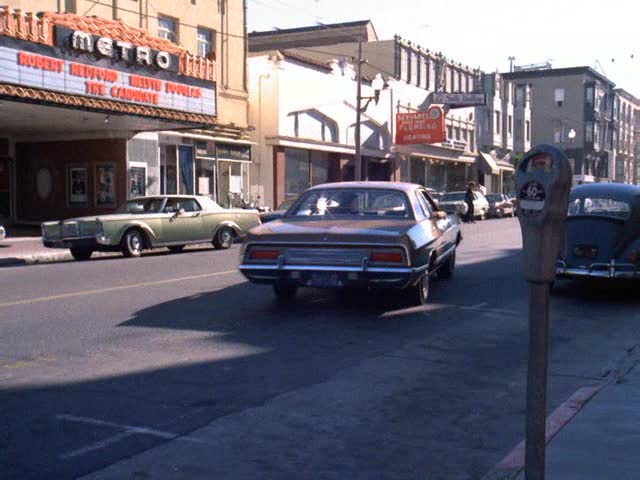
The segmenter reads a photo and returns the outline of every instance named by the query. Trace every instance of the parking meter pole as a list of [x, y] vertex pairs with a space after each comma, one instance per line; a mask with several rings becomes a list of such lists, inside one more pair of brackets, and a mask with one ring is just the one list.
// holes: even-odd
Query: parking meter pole
[[518, 191], [519, 213], [518, 217], [521, 225], [523, 245], [523, 274], [529, 286], [529, 351], [527, 385], [526, 441], [525, 454], [525, 480], [545, 480], [546, 414], [549, 317], [549, 300], [550, 286], [555, 277], [555, 268], [563, 237], [563, 224], [566, 219], [572, 172], [566, 155], [552, 145], [540, 145], [535, 147], [523, 157], [516, 170], [516, 183]]
[[525, 454], [525, 472], [526, 480], [544, 480], [545, 474], [546, 415], [547, 391], [548, 345], [549, 313], [549, 299], [550, 283], [529, 283], [529, 351], [527, 389], [526, 447]]

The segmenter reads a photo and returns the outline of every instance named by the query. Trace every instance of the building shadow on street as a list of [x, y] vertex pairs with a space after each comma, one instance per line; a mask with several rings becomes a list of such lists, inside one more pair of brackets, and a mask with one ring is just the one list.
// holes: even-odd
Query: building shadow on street
[[[410, 344], [423, 344], [425, 368], [436, 366], [427, 386], [414, 386], [406, 408], [415, 409], [415, 421], [431, 432], [412, 459], [418, 466], [446, 455], [456, 444], [462, 453], [455, 462], [478, 462], [464, 456], [466, 441], [482, 442], [485, 454], [476, 468], [487, 471], [519, 436], [523, 411], [524, 388], [514, 378], [524, 377], [527, 343], [525, 315], [510, 313], [485, 316], [473, 306], [499, 307], [505, 299], [526, 298], [526, 282], [513, 282], [512, 271], [519, 271], [521, 259], [516, 249], [502, 252], [503, 257], [459, 266], [453, 280], [434, 282], [429, 306], [406, 308], [397, 304], [390, 295], [344, 294], [327, 291], [302, 291], [294, 303], [283, 306], [276, 301], [270, 289], [245, 282], [202, 294], [187, 296], [145, 308], [117, 326], [123, 335], [138, 335], [143, 342], [145, 329], [178, 331], [181, 349], [186, 342], [210, 352], [211, 360], [193, 358], [188, 350], [177, 350], [169, 343], [141, 347], [140, 358], [131, 357], [131, 367], [90, 379], [76, 380], [71, 370], [68, 380], [35, 387], [15, 387], [0, 389], [0, 452], [0, 471], [4, 479], [75, 478], [167, 441], [150, 435], [131, 435], [72, 458], [62, 458], [67, 453], [108, 440], [119, 433], [118, 425], [140, 425], [180, 436], [227, 415], [253, 407], [259, 407], [278, 395], [325, 382], [373, 358], [403, 358], [401, 352]], [[165, 350], [173, 361], [162, 365], [140, 368], [147, 352]], [[386, 424], [401, 404], [370, 419], [371, 425]], [[61, 415], [97, 420], [94, 425], [59, 420]], [[467, 392], [473, 392], [473, 413], [459, 417], [469, 399]], [[362, 451], [362, 458], [376, 458], [374, 451]], [[581, 290], [567, 289], [566, 294], [582, 294]], [[565, 301], [564, 294], [553, 301]], [[552, 331], [551, 346], [556, 342]]]

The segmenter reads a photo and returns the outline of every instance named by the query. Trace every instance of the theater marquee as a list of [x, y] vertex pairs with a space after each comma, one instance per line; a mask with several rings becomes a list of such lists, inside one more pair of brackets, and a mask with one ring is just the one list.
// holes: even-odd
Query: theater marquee
[[55, 40], [51, 46], [36, 45], [22, 40], [0, 36], [0, 84], [11, 84], [16, 86], [29, 87], [61, 93], [150, 106], [194, 114], [216, 116], [216, 85], [214, 81], [181, 74], [181, 58], [173, 53], [102, 36], [97, 36], [60, 26], [55, 26]]

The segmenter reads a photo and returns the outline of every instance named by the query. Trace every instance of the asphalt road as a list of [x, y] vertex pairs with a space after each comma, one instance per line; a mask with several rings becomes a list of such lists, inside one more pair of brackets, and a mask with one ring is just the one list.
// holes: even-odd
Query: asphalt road
[[[237, 271], [239, 247], [223, 252], [203, 248], [179, 254], [153, 253], [138, 259], [111, 258], [0, 269], [0, 479], [68, 479], [88, 474], [216, 421], [231, 445], [241, 423], [229, 419], [254, 411], [255, 434], [243, 436], [242, 447], [211, 452], [211, 462], [218, 462], [220, 478], [233, 479], [239, 464], [251, 470], [245, 478], [319, 478], [478, 479], [523, 438], [527, 344], [527, 287], [520, 275], [520, 233], [516, 219], [503, 219], [465, 225], [455, 278], [434, 283], [430, 306], [407, 309], [380, 295], [351, 297], [324, 291], [302, 291], [294, 305], [278, 306], [269, 287], [249, 285]], [[607, 374], [640, 339], [640, 298], [629, 285], [564, 283], [558, 287], [552, 301], [550, 388], [549, 409], [555, 408], [581, 387]], [[265, 407], [287, 409], [288, 425], [267, 423]]]

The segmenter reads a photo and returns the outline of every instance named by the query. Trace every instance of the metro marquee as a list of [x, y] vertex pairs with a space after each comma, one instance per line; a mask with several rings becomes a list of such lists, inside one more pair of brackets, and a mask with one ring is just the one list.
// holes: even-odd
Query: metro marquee
[[[73, 94], [155, 106], [170, 109], [207, 115], [216, 115], [216, 98], [215, 83], [185, 78], [186, 83], [170, 81], [165, 79], [135, 74], [132, 72], [112, 69], [43, 55], [0, 45], [0, 83], [8, 83]], [[158, 54], [149, 58], [157, 60]], [[178, 76], [167, 71], [166, 75]]]

